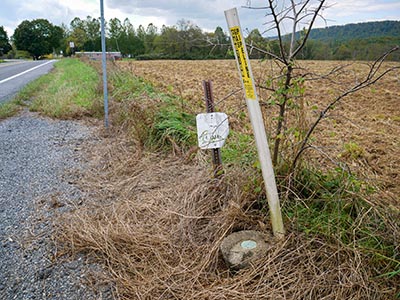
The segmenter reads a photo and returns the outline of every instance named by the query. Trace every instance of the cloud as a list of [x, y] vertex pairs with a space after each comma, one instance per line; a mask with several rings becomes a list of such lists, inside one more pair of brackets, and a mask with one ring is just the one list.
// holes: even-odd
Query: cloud
[[54, 0], [37, 0], [25, 1], [3, 0], [0, 18], [0, 24], [5, 26], [8, 29], [7, 32], [9, 36], [13, 33], [13, 31], [22, 21], [42, 18], [48, 20], [55, 25], [68, 24], [75, 16], [84, 17], [88, 15], [99, 15], [99, 9], [96, 4], [96, 2], [75, 0], [62, 1]]
[[[242, 0], [235, 0], [231, 1], [227, 0], [199, 0], [195, 1], [191, 0], [173, 0], [169, 1], [157, 0], [153, 1], [137, 0], [110, 0], [106, 2], [108, 7], [114, 10], [124, 11], [127, 14], [132, 14], [135, 19], [135, 17], [152, 16], [156, 20], [152, 23], [157, 23], [157, 19], [161, 19], [165, 21], [165, 25], [174, 25], [178, 20], [182, 19], [191, 20], [200, 27], [207, 30], [214, 30], [218, 26], [224, 27], [226, 23], [224, 15], [224, 11], [233, 7], [239, 7], [246, 4], [246, 1]], [[244, 12], [245, 17], [250, 14]], [[258, 16], [263, 16], [259, 12]], [[262, 22], [260, 19], [260, 25]]]
[[400, 20], [400, 2], [396, 1], [378, 0], [348, 0], [346, 1], [329, 1], [330, 7], [324, 11], [324, 15], [328, 20], [328, 25], [341, 25], [351, 23], [386, 20]]

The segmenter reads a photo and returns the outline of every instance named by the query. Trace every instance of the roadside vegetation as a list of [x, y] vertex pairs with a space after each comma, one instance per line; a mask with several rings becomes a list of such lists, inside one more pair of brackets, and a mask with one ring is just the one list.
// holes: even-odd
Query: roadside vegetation
[[[110, 19], [108, 43], [112, 49], [138, 61], [109, 62], [110, 129], [100, 129], [101, 143], [94, 148], [85, 147], [90, 165], [77, 184], [88, 194], [81, 205], [61, 214], [56, 221], [54, 238], [58, 247], [57, 256], [83, 254], [102, 264], [108, 272], [102, 280], [113, 284], [116, 298], [128, 299], [400, 299], [400, 214], [398, 194], [398, 135], [398, 111], [392, 109], [398, 103], [398, 65], [399, 56], [398, 35], [399, 22], [382, 22], [313, 32], [314, 22], [325, 8], [325, 0], [311, 2], [291, 1], [286, 8], [275, 6], [273, 0], [266, 3], [266, 17], [277, 38], [273, 40], [264, 39], [257, 29], [251, 31], [246, 40], [255, 58], [262, 58], [258, 69], [261, 75], [256, 79], [272, 153], [286, 233], [282, 240], [272, 237], [267, 201], [254, 141], [242, 97], [231, 88], [238, 86], [237, 78], [228, 72], [232, 60], [210, 62], [203, 73], [197, 61], [172, 62], [164, 59], [188, 59], [232, 58], [228, 35], [218, 26], [213, 33], [205, 33], [191, 21], [181, 20], [174, 26], [158, 29], [152, 24], [135, 30], [129, 20]], [[64, 59], [56, 63], [53, 71], [28, 85], [12, 102], [0, 107], [0, 118], [15, 114], [22, 105], [49, 117], [62, 119], [99, 118], [103, 115], [99, 61]], [[210, 154], [197, 148], [195, 116], [206, 109], [197, 88], [204, 77], [218, 74], [221, 85], [229, 88], [217, 101], [231, 119], [231, 133], [222, 151], [224, 167], [217, 178], [213, 177]], [[35, 24], [46, 24], [51, 31], [54, 48], [66, 55], [82, 50], [94, 51], [100, 48], [99, 20], [89, 16], [84, 20], [77, 18], [71, 21], [68, 35], [45, 20], [23, 21], [16, 31], [21, 37], [29, 31], [33, 40], [39, 35], [32, 30]], [[264, 233], [270, 245], [268, 253], [246, 269], [232, 272], [220, 257], [219, 246], [225, 236], [241, 230], [257, 230]], [[317, 62], [307, 62], [302, 59], [373, 60], [362, 64], [334, 64], [325, 69]], [[53, 47], [37, 53], [22, 43], [16, 45], [36, 59], [50, 52]], [[282, 35], [280, 28], [287, 22], [293, 22], [291, 35]], [[374, 27], [383, 27], [385, 34], [373, 34]], [[190, 77], [195, 72], [201, 73], [201, 79]], [[74, 42], [73, 50], [69, 45], [62, 37]], [[210, 65], [224, 66], [211, 71]], [[337, 34], [346, 38], [336, 42]], [[355, 31], [362, 36], [352, 39]], [[152, 64], [148, 61], [154, 59], [163, 59]], [[379, 87], [382, 97], [377, 102]]]
[[[74, 254], [82, 252], [102, 263], [109, 272], [109, 277], [101, 279], [114, 284], [116, 296], [121, 298], [236, 299], [320, 298], [333, 299], [395, 299], [399, 297], [399, 210], [371, 201], [371, 196], [378, 192], [378, 187], [343, 168], [320, 168], [316, 163], [303, 163], [289, 190], [286, 184], [285, 170], [277, 169], [277, 175], [287, 236], [283, 242], [274, 241], [268, 254], [252, 267], [234, 274], [229, 271], [220, 257], [218, 247], [223, 237], [234, 231], [249, 229], [271, 232], [266, 201], [253, 138], [247, 132], [248, 125], [245, 111], [241, 111], [223, 151], [224, 173], [220, 180], [213, 179], [209, 154], [196, 149], [195, 114], [204, 110], [198, 102], [190, 102], [180, 96], [170, 88], [162, 92], [151, 83], [116, 64], [109, 63], [110, 110], [111, 126], [104, 138], [104, 145], [87, 151], [91, 162], [90, 168], [79, 184], [91, 193], [85, 204], [58, 219], [56, 238], [60, 252]], [[99, 85], [100, 63], [68, 59], [58, 63], [54, 71], [38, 83], [34, 83], [18, 97], [19, 101], [32, 100], [30, 108], [52, 117], [77, 118], [84, 116], [102, 116]], [[342, 159], [352, 161], [363, 158], [358, 145], [350, 142], [343, 148]], [[72, 84], [86, 95], [79, 98], [68, 90]], [[38, 91], [34, 84], [44, 84], [45, 88]]]
[[101, 95], [98, 93], [101, 91], [99, 74], [94, 69], [83, 62], [75, 59], [64, 59], [55, 63], [54, 69], [51, 73], [41, 77], [27, 85], [16, 97], [16, 101], [27, 104], [31, 111], [37, 111], [47, 116], [64, 119], [77, 118], [84, 116], [100, 116], [102, 108]]
[[0, 106], [0, 120], [10, 117], [18, 113], [19, 112], [21, 107], [18, 101], [9, 101], [11, 102], [1, 103]]
[[[86, 199], [86, 204], [59, 217], [55, 236], [61, 253], [83, 253], [103, 264], [109, 272], [108, 277], [101, 279], [114, 284], [116, 296], [125, 299], [139, 298], [222, 299], [317, 298], [338, 299], [399, 299], [399, 210], [373, 201], [381, 188], [341, 167], [331, 168], [322, 167], [312, 161], [302, 164], [288, 190], [285, 168], [276, 169], [287, 236], [283, 242], [273, 241], [270, 252], [252, 267], [234, 274], [229, 271], [220, 257], [218, 247], [223, 237], [232, 232], [250, 229], [271, 232], [266, 201], [253, 138], [249, 133], [245, 110], [237, 112], [230, 135], [223, 149], [224, 173], [220, 179], [214, 179], [209, 155], [196, 147], [195, 114], [204, 110], [201, 103], [180, 97], [179, 89], [167, 88], [162, 91], [143, 78], [132, 75], [132, 70], [110, 62], [109, 66], [110, 108], [111, 127], [104, 137], [104, 145], [87, 151], [92, 165], [79, 183], [84, 190], [90, 190], [91, 199]], [[51, 117], [67, 119], [87, 116], [102, 117], [100, 76], [101, 65], [97, 62], [66, 59], [57, 63], [53, 72], [29, 84], [9, 106], [16, 109], [21, 105], [27, 105], [30, 109]], [[345, 144], [340, 156], [345, 163], [364, 159], [364, 150], [356, 143], [351, 141]]]

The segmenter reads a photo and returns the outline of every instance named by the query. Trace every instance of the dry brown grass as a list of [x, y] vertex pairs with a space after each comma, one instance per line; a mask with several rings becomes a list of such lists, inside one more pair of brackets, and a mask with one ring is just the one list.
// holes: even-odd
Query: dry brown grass
[[90, 151], [92, 166], [82, 183], [82, 188], [92, 192], [92, 198], [86, 206], [80, 207], [60, 219], [58, 237], [60, 244], [68, 252], [85, 252], [105, 265], [115, 286], [115, 297], [122, 299], [337, 299], [392, 299], [396, 291], [396, 281], [375, 278], [374, 267], [369, 265], [364, 254], [361, 250], [305, 236], [291, 227], [285, 241], [275, 243], [268, 255], [249, 268], [236, 273], [229, 272], [218, 251], [222, 239], [231, 232], [243, 229], [252, 229], [270, 232], [266, 214], [252, 208], [254, 200], [252, 196], [243, 191], [242, 184], [247, 181], [248, 174], [241, 170], [231, 170], [220, 183], [211, 179], [200, 153], [196, 164], [188, 164], [177, 157], [161, 157], [156, 154], [136, 152], [124, 138], [109, 137], [103, 140], [103, 146]]
[[[306, 153], [307, 159], [318, 166], [334, 166], [340, 162], [348, 165], [354, 173], [378, 188], [379, 192], [373, 200], [376, 204], [391, 205], [399, 210], [400, 204], [399, 200], [400, 190], [399, 180], [400, 150], [400, 113], [399, 109], [400, 89], [400, 71], [398, 70], [389, 74], [377, 84], [362, 90], [345, 98], [318, 127], [313, 137], [315, 138], [313, 150]], [[176, 94], [187, 100], [193, 106], [193, 114], [204, 112], [202, 80], [212, 79], [216, 100], [222, 99], [240, 86], [235, 63], [233, 60], [217, 60], [213, 61], [141, 61], [119, 62], [120, 67], [151, 82], [164, 92]], [[323, 79], [306, 82], [305, 109], [301, 126], [307, 126], [316, 119], [319, 110], [323, 109], [336, 95], [352, 86], [365, 77], [368, 67], [365, 62], [317, 61], [298, 61], [299, 73], [328, 74], [331, 70], [340, 66], [344, 67], [333, 80]], [[219, 103], [217, 109], [228, 114], [231, 128], [238, 131], [249, 131], [248, 118], [239, 118], [238, 113], [246, 111], [242, 94], [239, 93]], [[277, 76], [279, 67], [270, 61], [251, 61], [256, 83], [262, 84], [268, 76]], [[272, 118], [277, 116], [277, 108], [263, 106], [267, 131], [274, 137], [276, 127]], [[357, 144], [362, 151], [362, 155], [356, 159], [341, 157], [349, 141]], [[260, 101], [266, 101], [270, 95], [266, 90], [259, 90]], [[399, 66], [399, 62], [386, 62], [384, 68]], [[309, 109], [316, 105], [318, 110]]]

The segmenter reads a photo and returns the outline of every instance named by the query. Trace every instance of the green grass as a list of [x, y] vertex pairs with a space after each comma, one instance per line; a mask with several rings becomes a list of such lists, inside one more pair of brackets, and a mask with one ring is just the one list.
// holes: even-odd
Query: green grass
[[[191, 113], [198, 108], [190, 108], [190, 104], [183, 99], [173, 95], [159, 92], [152, 85], [141, 78], [132, 76], [131, 73], [118, 71], [111, 73], [110, 79], [112, 84], [112, 98], [119, 106], [114, 117], [116, 124], [124, 125], [130, 127], [128, 129], [141, 144], [153, 150], [174, 150], [179, 149], [183, 150], [188, 149], [197, 145], [197, 134], [196, 130], [195, 115]], [[231, 131], [225, 145], [221, 150], [221, 153], [224, 164], [229, 165], [248, 167], [257, 167], [257, 154], [254, 142], [254, 138], [250, 135], [237, 132]]]
[[225, 164], [232, 165], [237, 165], [241, 167], [254, 167], [258, 165], [258, 156], [253, 136], [231, 130], [224, 146], [221, 150], [221, 155], [223, 160]]
[[161, 109], [155, 114], [154, 124], [150, 132], [149, 141], [149, 145], [162, 148], [166, 147], [170, 149], [177, 146], [181, 148], [186, 149], [196, 144], [195, 118], [190, 114], [176, 110], [176, 103], [172, 105], [173, 101], [170, 105], [163, 105]]
[[[291, 188], [292, 195], [297, 195], [286, 200], [282, 210], [286, 218], [286, 223], [291, 225], [293, 230], [302, 232], [313, 238], [321, 238], [328, 242], [352, 249], [357, 249], [365, 254], [366, 259], [373, 265], [377, 276], [385, 276], [389, 278], [399, 274], [400, 270], [400, 257], [393, 241], [393, 236], [389, 234], [392, 230], [388, 223], [384, 211], [367, 201], [368, 196], [377, 191], [372, 187], [341, 168], [337, 168], [325, 173], [317, 170], [313, 170], [309, 167], [304, 167], [296, 176]], [[398, 217], [398, 213], [393, 211], [393, 215]]]
[[17, 101], [11, 101], [9, 102], [0, 104], [0, 120], [5, 119], [9, 117], [13, 116], [19, 112], [20, 110], [20, 106]]
[[154, 151], [185, 151], [196, 144], [196, 131], [195, 116], [182, 110], [182, 105], [185, 105], [185, 101], [176, 97], [162, 93], [156, 91], [152, 85], [142, 79], [125, 72], [112, 72], [110, 78], [112, 85], [112, 97], [117, 104], [118, 108], [114, 116], [114, 120], [117, 125], [124, 125], [128, 127], [128, 131], [132, 133], [133, 137], [145, 147]]
[[126, 101], [131, 101], [138, 100], [141, 95], [145, 94], [150, 97], [154, 98], [160, 96], [160, 94], [156, 92], [153, 86], [149, 83], [145, 81], [141, 78], [132, 76], [130, 73], [126, 72], [115, 71], [110, 73], [110, 78], [113, 87], [112, 96], [114, 100], [119, 102]]
[[30, 109], [51, 117], [66, 119], [79, 117], [85, 115], [94, 116], [101, 115], [101, 102], [98, 89], [100, 78], [95, 69], [84, 63], [76, 59], [63, 59], [55, 64], [54, 70], [50, 73], [38, 79], [31, 84], [19, 94], [18, 99], [25, 101], [31, 101]]
[[37, 94], [39, 90], [44, 90], [52, 75], [48, 74], [43, 76], [42, 76], [24, 86], [15, 97], [14, 99], [15, 101], [16, 99], [17, 103], [25, 104], [30, 104], [31, 101], [33, 96]]

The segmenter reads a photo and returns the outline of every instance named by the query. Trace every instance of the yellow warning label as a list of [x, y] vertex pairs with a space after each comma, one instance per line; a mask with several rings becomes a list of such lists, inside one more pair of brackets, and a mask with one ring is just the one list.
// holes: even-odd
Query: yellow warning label
[[256, 94], [253, 85], [252, 79], [250, 75], [249, 64], [248, 60], [246, 59], [245, 50], [245, 46], [242, 39], [239, 26], [235, 26], [230, 28], [232, 38], [239, 65], [240, 70], [245, 90], [245, 94], [247, 99], [256, 99]]

